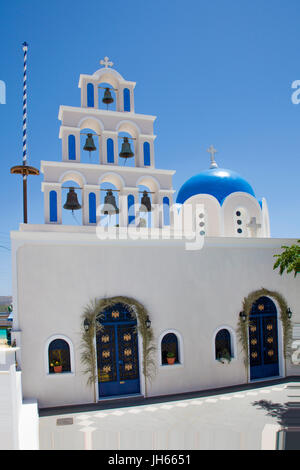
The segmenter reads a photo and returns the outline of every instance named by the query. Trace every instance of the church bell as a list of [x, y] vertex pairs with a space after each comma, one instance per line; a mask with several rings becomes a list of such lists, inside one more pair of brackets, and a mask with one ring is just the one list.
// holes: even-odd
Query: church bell
[[122, 158], [126, 158], [124, 159], [130, 158], [134, 156], [134, 153], [133, 153], [129, 142], [127, 137], [124, 137], [123, 140], [121, 151], [119, 155]]
[[112, 96], [109, 88], [105, 88], [104, 96], [102, 100], [103, 103], [107, 104], [107, 105], [112, 103], [114, 100]]
[[70, 188], [67, 195], [67, 199], [65, 204], [64, 204], [63, 208], [68, 210], [72, 210], [72, 212], [75, 210], [81, 209], [81, 206], [78, 201], [77, 194], [74, 189], [75, 188]]
[[83, 148], [83, 150], [91, 152], [96, 150], [96, 147], [93, 138], [93, 134], [89, 133], [88, 132], [85, 144]]
[[116, 200], [113, 194], [112, 190], [108, 190], [105, 197], [104, 201], [104, 205], [102, 211], [103, 214], [108, 215], [118, 214], [119, 212], [119, 210], [116, 203]]
[[140, 212], [151, 212], [152, 210], [151, 204], [151, 200], [150, 199], [147, 191], [145, 191], [144, 190], [142, 199], [141, 201]]

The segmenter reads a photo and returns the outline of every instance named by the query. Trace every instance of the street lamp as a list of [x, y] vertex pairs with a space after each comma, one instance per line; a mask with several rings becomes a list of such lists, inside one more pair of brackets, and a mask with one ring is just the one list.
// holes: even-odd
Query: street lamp
[[87, 317], [84, 321], [84, 327], [85, 331], [88, 331], [89, 329], [90, 323], [87, 319]]
[[242, 321], [245, 322], [247, 317], [246, 316], [245, 312], [243, 311], [241, 311], [239, 315]]

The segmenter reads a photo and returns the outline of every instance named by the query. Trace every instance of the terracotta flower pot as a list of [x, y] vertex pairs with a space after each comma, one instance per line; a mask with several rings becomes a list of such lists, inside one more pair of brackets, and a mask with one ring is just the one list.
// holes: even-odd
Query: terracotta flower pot
[[58, 366], [54, 366], [54, 372], [57, 373], [61, 373], [62, 371], [62, 365]]
[[175, 363], [175, 357], [167, 357], [167, 361], [169, 365], [170, 363], [170, 365]]

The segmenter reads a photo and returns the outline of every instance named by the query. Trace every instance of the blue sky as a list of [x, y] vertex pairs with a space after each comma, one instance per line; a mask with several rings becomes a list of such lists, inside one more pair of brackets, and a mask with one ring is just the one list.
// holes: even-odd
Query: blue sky
[[[155, 150], [157, 167], [175, 169], [174, 187], [177, 191], [184, 181], [209, 166], [209, 156], [206, 150], [212, 143], [218, 151], [217, 158], [219, 166], [237, 171], [249, 181], [259, 198], [266, 197], [270, 211], [272, 237], [299, 237], [300, 106], [291, 103], [292, 82], [300, 78], [300, 31], [299, 26], [300, 0], [159, 0], [112, 0], [105, 2], [98, 0], [26, 0], [0, 1], [0, 80], [5, 81], [7, 88], [6, 105], [0, 105], [0, 144], [1, 164], [0, 206], [1, 210], [0, 245], [9, 248], [9, 230], [17, 230], [22, 218], [22, 192], [20, 177], [10, 175], [9, 168], [22, 162], [22, 89], [23, 55], [21, 44], [26, 40], [30, 46], [28, 62], [28, 142], [29, 164], [39, 168], [40, 160], [61, 160], [61, 143], [58, 137], [59, 128], [58, 109], [60, 104], [80, 106], [79, 73], [92, 73], [100, 67], [99, 61], [107, 54], [114, 62], [114, 67], [128, 80], [136, 81], [135, 98], [136, 112], [156, 115], [155, 132], [157, 136]], [[43, 223], [43, 198], [40, 190], [42, 176], [29, 178], [29, 223]], [[10, 251], [0, 247], [0, 295], [11, 294]]]

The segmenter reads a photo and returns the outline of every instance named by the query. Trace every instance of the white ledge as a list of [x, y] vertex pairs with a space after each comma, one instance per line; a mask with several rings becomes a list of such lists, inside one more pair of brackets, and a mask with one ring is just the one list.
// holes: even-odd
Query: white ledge
[[157, 117], [152, 115], [139, 114], [132, 112], [124, 112], [108, 110], [100, 109], [92, 107], [76, 107], [61, 105], [59, 109], [58, 119], [62, 121], [64, 112], [73, 112], [98, 116], [106, 116], [110, 115], [110, 116], [114, 115], [116, 117], [125, 119], [124, 118], [125, 115], [128, 120], [128, 118], [137, 119], [154, 122]]

